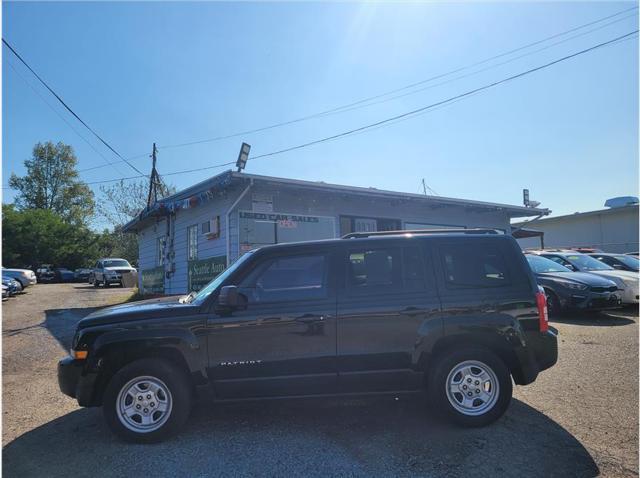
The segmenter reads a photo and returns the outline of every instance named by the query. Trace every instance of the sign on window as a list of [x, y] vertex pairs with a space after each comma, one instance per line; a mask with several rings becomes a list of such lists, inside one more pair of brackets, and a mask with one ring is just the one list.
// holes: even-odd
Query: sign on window
[[160, 294], [164, 293], [164, 267], [157, 267], [156, 268], [144, 270], [141, 271], [142, 281], [141, 279], [142, 289], [142, 294]]
[[244, 252], [257, 247], [270, 244], [326, 239], [335, 237], [335, 220], [331, 217], [273, 213], [260, 213], [252, 211], [239, 211], [240, 223], [240, 251]]
[[226, 256], [218, 256], [200, 260], [188, 261], [188, 291], [198, 291], [202, 288], [218, 275], [226, 269]]

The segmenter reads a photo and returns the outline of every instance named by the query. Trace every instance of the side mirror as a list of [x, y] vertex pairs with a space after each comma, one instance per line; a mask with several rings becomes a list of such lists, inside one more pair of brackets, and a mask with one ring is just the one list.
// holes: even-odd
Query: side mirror
[[571, 264], [567, 264], [564, 266], [572, 271], [576, 271], [576, 268]]
[[233, 285], [225, 286], [221, 289], [218, 297], [217, 308], [220, 312], [231, 312], [235, 310], [245, 310], [247, 307], [247, 300], [245, 296], [239, 292], [237, 286]]

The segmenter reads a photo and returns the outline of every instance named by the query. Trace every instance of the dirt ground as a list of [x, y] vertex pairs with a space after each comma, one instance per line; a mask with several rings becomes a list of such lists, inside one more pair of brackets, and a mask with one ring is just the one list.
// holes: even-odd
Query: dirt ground
[[569, 317], [551, 322], [560, 332], [559, 364], [542, 374], [533, 385], [515, 388], [514, 400], [505, 417], [489, 427], [469, 430], [453, 427], [428, 413], [421, 397], [390, 396], [362, 399], [321, 399], [287, 400], [210, 406], [202, 402], [196, 407], [185, 430], [175, 439], [156, 445], [132, 445], [119, 442], [105, 426], [100, 409], [81, 409], [74, 400], [59, 393], [55, 363], [65, 355], [78, 320], [96, 308], [125, 300], [132, 292], [125, 289], [97, 289], [85, 284], [38, 285], [2, 304], [3, 362], [3, 474], [7, 477], [44, 476], [120, 476], [133, 473], [151, 476], [514, 476], [638, 476], [638, 308], [603, 314]]

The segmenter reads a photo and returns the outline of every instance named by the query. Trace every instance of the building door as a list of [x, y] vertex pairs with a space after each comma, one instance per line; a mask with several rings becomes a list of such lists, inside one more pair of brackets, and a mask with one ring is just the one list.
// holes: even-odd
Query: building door
[[314, 252], [269, 256], [258, 262], [254, 268], [238, 280], [239, 291], [248, 298], [247, 310], [234, 312], [230, 317], [210, 317], [208, 324], [209, 375], [213, 380], [217, 396], [221, 398], [237, 398], [267, 396], [287, 396], [329, 393], [336, 389], [336, 304], [335, 287], [331, 279], [332, 257], [329, 251], [314, 248]]

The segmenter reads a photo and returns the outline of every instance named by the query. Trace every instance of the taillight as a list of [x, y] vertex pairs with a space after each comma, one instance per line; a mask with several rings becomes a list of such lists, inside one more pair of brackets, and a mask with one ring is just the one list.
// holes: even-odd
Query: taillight
[[543, 291], [536, 294], [536, 300], [539, 316], [539, 328], [540, 332], [548, 332], [548, 319], [547, 300], [546, 296]]

